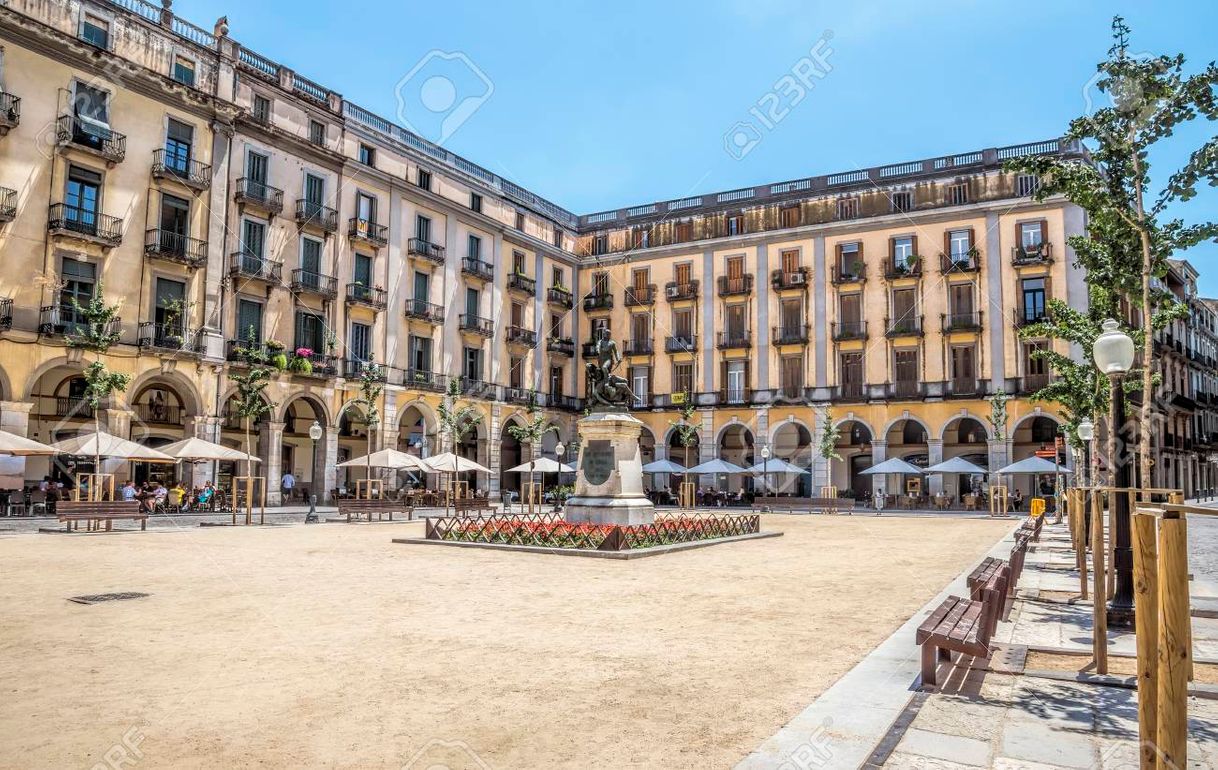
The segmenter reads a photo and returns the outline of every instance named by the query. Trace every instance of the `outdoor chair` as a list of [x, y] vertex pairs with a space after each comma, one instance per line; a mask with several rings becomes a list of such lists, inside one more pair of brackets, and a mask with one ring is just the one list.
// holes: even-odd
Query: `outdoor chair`
[[47, 508], [47, 493], [40, 490], [33, 490], [29, 496], [29, 515], [37, 515], [39, 508], [45, 515]]
[[23, 492], [19, 491], [10, 495], [6, 505], [7, 515], [11, 516], [16, 515], [25, 516], [27, 512], [26, 496]]

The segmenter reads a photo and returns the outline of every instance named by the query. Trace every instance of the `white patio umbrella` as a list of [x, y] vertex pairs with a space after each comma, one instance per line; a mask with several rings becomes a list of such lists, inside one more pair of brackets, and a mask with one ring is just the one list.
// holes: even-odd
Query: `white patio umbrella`
[[716, 458], [693, 467], [688, 470], [688, 474], [742, 474], [748, 472], [744, 468], [724, 460]]
[[1010, 474], [1034, 474], [1073, 473], [1069, 470], [1040, 457], [1032, 456], [1004, 467], [995, 472], [999, 475]]
[[554, 459], [542, 457], [536, 460], [527, 462], [504, 471], [506, 473], [574, 473], [576, 469], [569, 465], [560, 463]]
[[796, 466], [780, 458], [771, 458], [767, 461], [756, 464], [745, 470], [747, 473], [755, 475], [777, 474], [781, 473], [786, 474], [807, 474], [812, 471]]
[[193, 437], [161, 447], [160, 451], [172, 458], [189, 461], [222, 461], [245, 462], [261, 462], [261, 458], [236, 449], [229, 448], [197, 437]]
[[431, 472], [444, 473], [472, 472], [491, 473], [489, 469], [469, 459], [457, 456], [451, 452], [446, 452], [439, 455], [424, 459], [424, 463]]
[[862, 475], [893, 474], [922, 474], [923, 470], [899, 458], [891, 458], [858, 473]]
[[17, 456], [33, 456], [58, 454], [59, 450], [45, 444], [5, 431], [0, 431], [0, 455]]
[[59, 453], [77, 456], [99, 457], [143, 462], [166, 463], [174, 463], [177, 459], [157, 450], [114, 435], [104, 432], [82, 434], [49, 445]]
[[973, 474], [984, 474], [988, 473], [987, 469], [981, 467], [960, 457], [956, 457], [924, 469], [926, 473], [950, 473]]
[[335, 467], [345, 468], [374, 467], [401, 470], [414, 470], [431, 473], [432, 469], [422, 458], [391, 448], [386, 448], [362, 457], [354, 458], [339, 464]]
[[670, 460], [665, 459], [663, 460], [657, 460], [642, 466], [641, 470], [645, 473], [671, 473], [682, 474], [686, 472], [686, 468], [683, 466]]

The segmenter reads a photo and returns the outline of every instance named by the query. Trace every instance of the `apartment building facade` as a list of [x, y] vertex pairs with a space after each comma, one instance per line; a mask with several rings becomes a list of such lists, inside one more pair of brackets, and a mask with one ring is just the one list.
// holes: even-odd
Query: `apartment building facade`
[[[758, 462], [761, 450], [812, 470], [797, 490], [829, 483], [862, 494], [876, 485], [859, 471], [891, 455], [922, 463], [963, 455], [994, 467], [1052, 443], [1057, 423], [1054, 406], [1028, 399], [1050, 376], [1017, 329], [1041, 317], [1051, 296], [1085, 307], [1086, 291], [1065, 241], [1086, 226], [1082, 210], [1064, 201], [1032, 202], [1034, 179], [1001, 173], [1003, 159], [1024, 153], [1082, 154], [1055, 139], [579, 216], [427, 141], [232, 39], [222, 19], [209, 32], [143, 0], [14, 0], [0, 8], [0, 248], [10, 268], [0, 280], [0, 426], [48, 442], [88, 428], [94, 416], [82, 399], [81, 356], [66, 343], [81, 321], [73, 306], [100, 291], [122, 306], [119, 341], [107, 361], [134, 381], [100, 416], [108, 430], [155, 446], [193, 434], [236, 446], [244, 433], [230, 406], [240, 345], [266, 346], [293, 361], [269, 386], [270, 413], [255, 428], [272, 501], [287, 470], [323, 497], [346, 480], [336, 463], [365, 451], [369, 426], [353, 401], [358, 373], [370, 362], [385, 374], [385, 396], [373, 443], [426, 454], [453, 449], [497, 471], [482, 482], [498, 493], [499, 471], [562, 442], [574, 448], [583, 395], [582, 346], [605, 327], [622, 347], [649, 458], [685, 458], [670, 425], [688, 400], [701, 424], [695, 458]], [[443, 445], [435, 409], [452, 378], [485, 418], [458, 448]], [[561, 429], [540, 448], [521, 447], [505, 429], [531, 406], [544, 409]], [[829, 423], [841, 428], [840, 461], [824, 462], [814, 450]], [[993, 396], [1010, 394], [1006, 430], [990, 425]], [[42, 460], [9, 470], [34, 479], [53, 469]], [[930, 477], [929, 489], [959, 492], [957, 479]], [[315, 420], [324, 432], [315, 446], [307, 434]], [[1189, 478], [1201, 478], [1203, 463], [1193, 458]], [[1199, 320], [1214, 309], [1194, 298]], [[1185, 435], [1200, 435], [1200, 416]]]

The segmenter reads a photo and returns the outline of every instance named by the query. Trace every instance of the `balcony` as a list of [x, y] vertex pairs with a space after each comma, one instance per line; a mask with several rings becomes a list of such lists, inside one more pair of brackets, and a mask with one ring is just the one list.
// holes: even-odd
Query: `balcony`
[[1017, 385], [1017, 392], [1022, 395], [1032, 395], [1046, 387], [1051, 383], [1051, 375], [1047, 374], [1030, 374], [1019, 378]]
[[327, 300], [337, 299], [337, 281], [336, 277], [302, 269], [294, 269], [291, 274], [290, 288], [293, 293], [300, 294], [311, 294]]
[[613, 296], [611, 293], [587, 294], [583, 300], [583, 307], [585, 311], [590, 312], [604, 311], [612, 309], [614, 305]]
[[443, 264], [445, 260], [445, 248], [441, 246], [420, 238], [411, 238], [408, 240], [407, 251], [408, 255], [419, 257], [437, 264]]
[[13, 298], [0, 298], [0, 331], [12, 330], [13, 320]]
[[838, 342], [850, 340], [864, 340], [868, 338], [867, 321], [847, 321], [845, 322], [836, 322], [832, 324], [832, 337], [834, 341]]
[[906, 316], [893, 320], [885, 319], [886, 337], [915, 336], [921, 336], [924, 332], [922, 318], [921, 316]]
[[498, 387], [494, 384], [481, 379], [461, 375], [460, 380], [461, 392], [465, 395], [469, 397], [479, 398], [489, 400], [495, 400], [499, 393]]
[[987, 383], [982, 381], [975, 377], [956, 377], [944, 382], [944, 396], [949, 397], [979, 397], [988, 395]]
[[920, 381], [897, 381], [888, 384], [886, 388], [886, 394], [889, 399], [901, 399], [903, 400], [924, 398], [926, 394], [926, 388], [924, 383]]
[[56, 129], [58, 143], [62, 146], [71, 145], [101, 157], [111, 164], [122, 162], [125, 158], [126, 148], [126, 136], [100, 124], [69, 115], [61, 115], [57, 122]]
[[322, 378], [330, 378], [338, 376], [338, 360], [335, 356], [319, 352], [306, 345], [297, 344], [296, 350], [307, 349], [311, 352], [303, 358], [309, 361], [309, 371], [294, 371], [293, 374], [304, 376], [310, 376]]
[[245, 363], [248, 355], [258, 353], [266, 353], [265, 345], [260, 341], [251, 341], [247, 339], [228, 339], [225, 343], [225, 357], [227, 361], [235, 363]]
[[652, 339], [646, 338], [644, 339], [632, 339], [624, 341], [624, 347], [623, 354], [629, 356], [642, 356], [651, 355], [654, 351]]
[[185, 415], [182, 407], [174, 404], [162, 403], [139, 403], [134, 405], [135, 415], [139, 422], [147, 424], [178, 425], [183, 425]]
[[347, 283], [345, 300], [347, 305], [356, 305], [366, 307], [377, 311], [384, 310], [387, 306], [387, 293], [382, 287], [370, 287], [358, 282]]
[[574, 308], [574, 301], [573, 294], [569, 291], [563, 288], [552, 286], [547, 290], [547, 303], [567, 310]]
[[866, 282], [866, 264], [860, 262], [848, 269], [840, 265], [834, 267], [830, 279], [832, 284], [836, 285], [858, 283]]
[[165, 351], [177, 351], [197, 354], [202, 351], [202, 338], [198, 330], [185, 330], [181, 324], [166, 324], [149, 321], [140, 323], [137, 332], [137, 347]]
[[573, 357], [575, 353], [575, 343], [573, 339], [569, 337], [552, 337], [547, 340], [546, 348], [549, 353], [556, 355], [568, 357]]
[[908, 278], [920, 278], [922, 274], [922, 261], [921, 257], [915, 255], [910, 257], [903, 261], [898, 261], [894, 259], [888, 259], [885, 263], [885, 278], [890, 281]]
[[597, 342], [595, 341], [586, 341], [581, 344], [581, 355], [585, 358], [594, 358], [596, 355], [596, 348]]
[[625, 289], [624, 300], [625, 307], [648, 306], [653, 305], [655, 301], [656, 288], [654, 284], [642, 287], [629, 286]]
[[277, 215], [283, 211], [283, 191], [260, 181], [242, 177], [237, 180], [234, 197], [235, 202], [241, 206], [258, 209], [272, 216]]
[[0, 223], [10, 222], [16, 217], [17, 209], [17, 191], [8, 188], [0, 187]]
[[192, 270], [198, 269], [206, 264], [208, 252], [208, 242], [163, 229], [148, 229], [146, 233], [144, 253], [147, 258], [165, 261], [183, 265]]
[[735, 332], [718, 332], [716, 342], [718, 350], [745, 349], [752, 348], [751, 332], [745, 331], [739, 331]]
[[694, 280], [685, 283], [671, 282], [667, 284], [665, 291], [667, 300], [671, 302], [693, 300], [697, 300], [699, 289], [699, 282]]
[[49, 208], [48, 230], [51, 235], [72, 238], [98, 244], [106, 248], [116, 247], [121, 244], [124, 224], [122, 219], [101, 214], [94, 211], [57, 202]]
[[20, 122], [20, 111], [21, 99], [15, 95], [0, 91], [0, 135], [3, 135], [13, 128], [17, 127]]
[[538, 402], [538, 393], [533, 390], [521, 387], [513, 386], [504, 387], [503, 398], [505, 402], [517, 404], [533, 404]]
[[61, 418], [94, 419], [94, 409], [84, 397], [56, 397], [55, 416]]
[[296, 202], [295, 219], [298, 225], [317, 229], [326, 234], [337, 232], [338, 211], [335, 209], [307, 199], [298, 199]]
[[208, 189], [211, 184], [212, 166], [198, 162], [163, 149], [154, 150], [151, 172], [154, 178], [176, 181], [191, 189], [198, 191]]
[[799, 325], [777, 327], [772, 327], [771, 343], [775, 345], [807, 345], [809, 341], [810, 326], [805, 324], [801, 326]]
[[348, 237], [353, 241], [366, 244], [378, 249], [387, 246], [389, 237], [388, 226], [379, 224], [375, 221], [356, 217], [349, 220]]
[[[77, 336], [87, 331], [86, 325], [70, 305], [58, 304], [40, 307], [38, 330], [40, 334], [55, 336]], [[105, 333], [118, 335], [121, 331], [121, 318], [114, 318], [106, 328]]]
[[274, 284], [281, 284], [283, 263], [240, 251], [230, 254], [229, 265], [229, 275], [235, 278], [240, 278], [265, 281]]
[[800, 267], [793, 271], [775, 270], [771, 272], [771, 282], [772, 288], [776, 291], [795, 290], [806, 290], [809, 282], [808, 279], [807, 268]]
[[416, 369], [412, 368], [403, 371], [402, 386], [438, 393], [446, 391], [448, 378], [444, 375], [430, 370]]
[[753, 390], [737, 388], [720, 389], [715, 395], [718, 405], [733, 404], [742, 404], [751, 403], [753, 396]]
[[1012, 265], [1017, 267], [1022, 266], [1030, 266], [1045, 265], [1053, 263], [1052, 250], [1052, 243], [1043, 243], [1035, 246], [1018, 246], [1012, 247]]
[[753, 275], [744, 275], [739, 277], [718, 276], [717, 280], [718, 296], [722, 297], [743, 296], [751, 294], [753, 290]]
[[671, 354], [682, 353], [692, 353], [696, 352], [697, 337], [690, 335], [678, 335], [666, 337], [665, 348], [666, 352]]
[[514, 273], [509, 276], [507, 286], [508, 290], [517, 292], [531, 297], [536, 295], [536, 280], [522, 274]]
[[507, 344], [511, 345], [531, 348], [537, 346], [537, 333], [533, 330], [510, 324], [507, 328], [505, 337]]
[[981, 261], [980, 252], [975, 248], [963, 253], [940, 253], [940, 266], [942, 274], [965, 274], [978, 272], [981, 267]]
[[1036, 324], [1048, 322], [1050, 319], [1046, 309], [1034, 310], [1026, 308], [1015, 308], [1013, 311], [1013, 323], [1016, 328], [1022, 328]]
[[466, 275], [485, 281], [493, 281], [494, 273], [493, 265], [475, 257], [466, 256], [462, 261], [461, 272]]
[[375, 372], [377, 376], [372, 379], [383, 383], [388, 383], [388, 376], [386, 367], [371, 360], [357, 357], [343, 360], [343, 371], [346, 379], [353, 380], [362, 378], [366, 372]]
[[982, 312], [975, 312], [954, 313], [941, 315], [943, 333], [958, 332], [974, 332], [982, 330]]
[[404, 316], [408, 318], [423, 321], [435, 325], [444, 323], [444, 306], [431, 303], [421, 299], [407, 299], [405, 303]]
[[869, 396], [869, 389], [866, 384], [859, 382], [852, 382], [842, 384], [833, 388], [833, 392], [831, 397], [831, 401], [836, 402], [863, 402], [868, 400]]
[[459, 316], [459, 328], [464, 331], [476, 334], [488, 338], [492, 337], [494, 333], [493, 320], [466, 313]]

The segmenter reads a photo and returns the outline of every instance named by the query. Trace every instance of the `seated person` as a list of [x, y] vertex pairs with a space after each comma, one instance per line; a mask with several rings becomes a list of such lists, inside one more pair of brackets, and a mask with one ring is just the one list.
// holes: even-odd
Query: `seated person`
[[189, 509], [189, 502], [186, 497], [186, 490], [179, 480], [168, 493], [168, 500], [170, 505], [180, 510], [184, 511]]
[[203, 489], [198, 494], [196, 499], [199, 506], [204, 507], [210, 504], [215, 491], [211, 481], [207, 481]]

